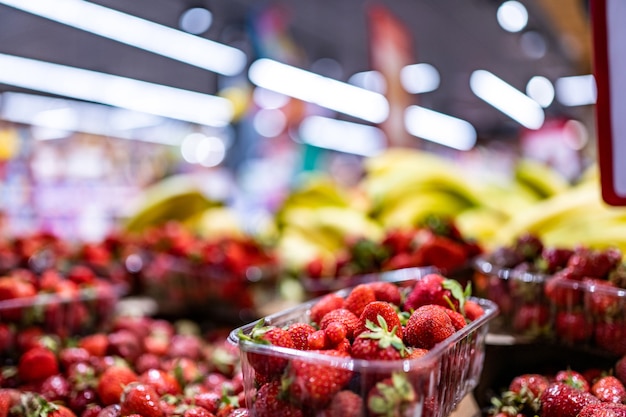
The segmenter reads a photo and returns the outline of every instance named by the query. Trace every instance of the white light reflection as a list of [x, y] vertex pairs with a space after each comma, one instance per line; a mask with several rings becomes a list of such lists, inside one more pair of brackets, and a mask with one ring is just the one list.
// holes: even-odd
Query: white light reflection
[[400, 74], [402, 85], [406, 91], [412, 94], [417, 94], [429, 92], [436, 90], [439, 86], [440, 82], [440, 76], [438, 71], [433, 65], [425, 63], [420, 63], [403, 67]]
[[378, 71], [372, 70], [370, 71], [365, 71], [353, 74], [348, 80], [349, 83], [361, 88], [376, 92], [384, 95], [387, 89], [386, 81], [382, 74]]
[[384, 148], [386, 144], [385, 134], [381, 130], [372, 126], [332, 119], [319, 116], [309, 116], [301, 122], [298, 134], [299, 139], [308, 144], [319, 147], [357, 155], [368, 156], [373, 156], [381, 152]]
[[568, 106], [578, 106], [595, 104], [597, 97], [597, 89], [594, 76], [590, 74], [588, 75], [572, 76], [559, 78], [556, 82], [556, 92], [557, 100], [562, 104]]
[[287, 123], [287, 119], [284, 113], [278, 109], [261, 109], [254, 115], [253, 124], [256, 131], [261, 135], [269, 138], [278, 136], [285, 130]]
[[545, 118], [544, 111], [538, 103], [523, 93], [490, 72], [483, 70], [475, 70], [470, 77], [470, 87], [474, 94], [483, 100], [522, 125], [530, 129], [538, 129], [543, 125]]
[[548, 108], [553, 101], [555, 96], [555, 89], [550, 80], [545, 77], [541, 76], [534, 76], [528, 81], [526, 88], [526, 94], [544, 108]]
[[200, 124], [219, 127], [227, 125], [232, 119], [233, 115], [232, 103], [224, 98], [103, 73], [2, 54], [0, 54], [0, 83], [87, 101], [94, 102]]
[[514, 0], [506, 1], [500, 5], [497, 11], [497, 18], [498, 22], [503, 29], [509, 32], [518, 32], [525, 28], [528, 22], [528, 13], [524, 5], [519, 2]]
[[405, 125], [408, 132], [417, 137], [444, 145], [459, 150], [467, 150], [472, 149], [476, 142], [477, 138], [477, 133], [473, 126], [467, 121], [438, 112], [414, 105], [409, 107], [405, 111]]
[[251, 65], [249, 72], [249, 78], [255, 85], [311, 103], [374, 123], [380, 123], [387, 119], [389, 111], [389, 104], [383, 95], [288, 65], [269, 59], [264, 58], [256, 61]]
[[143, 19], [83, 0], [0, 0], [0, 3], [27, 12], [110, 39], [211, 71], [230, 76], [239, 74], [245, 67], [247, 60], [245, 53], [238, 49]]

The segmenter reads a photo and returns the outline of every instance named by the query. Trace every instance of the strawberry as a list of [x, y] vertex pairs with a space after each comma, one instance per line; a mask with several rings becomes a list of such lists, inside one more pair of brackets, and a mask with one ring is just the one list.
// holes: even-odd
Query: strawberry
[[[549, 307], [539, 302], [532, 302], [530, 303], [525, 303], [518, 307], [514, 313], [512, 326], [515, 332], [519, 334], [532, 334], [540, 333], [548, 325], [550, 317]], [[466, 302], [466, 312], [468, 305]]]
[[349, 310], [342, 308], [331, 311], [326, 314], [321, 320], [319, 324], [321, 329], [324, 330], [330, 323], [334, 322], [338, 322], [344, 325], [347, 332], [346, 337], [351, 340], [359, 327], [359, 318], [353, 313]]
[[[295, 345], [288, 331], [278, 327], [264, 325], [264, 320], [260, 320], [254, 327], [249, 335], [240, 334], [239, 337], [244, 340], [262, 344], [268, 344], [281, 347], [295, 349]], [[252, 352], [248, 354], [248, 360], [251, 366], [259, 373], [266, 376], [271, 376], [281, 374], [287, 364], [287, 359], [272, 355], [266, 355]]]
[[540, 374], [524, 374], [515, 377], [509, 385], [508, 390], [514, 393], [519, 394], [526, 390], [532, 394], [534, 398], [538, 398], [548, 387], [550, 383], [547, 377]]
[[381, 245], [389, 250], [393, 254], [408, 253], [413, 251], [413, 241], [417, 232], [415, 229], [396, 229], [388, 231], [381, 242]]
[[578, 343], [587, 341], [592, 336], [593, 328], [592, 324], [587, 319], [583, 312], [575, 310], [569, 310], [565, 311], [557, 311], [555, 319], [554, 330], [559, 338], [568, 343]]
[[12, 389], [0, 388], [0, 417], [6, 417], [10, 415], [10, 410], [21, 402], [21, 392], [16, 389]]
[[121, 416], [120, 411], [121, 408], [119, 404], [113, 404], [102, 408], [102, 409], [97, 415], [97, 417], [119, 417]]
[[374, 292], [375, 297], [376, 301], [384, 301], [396, 305], [400, 305], [401, 303], [402, 295], [400, 290], [397, 286], [390, 282], [380, 281], [377, 281], [365, 284], [370, 287]]
[[466, 318], [471, 322], [481, 317], [484, 313], [484, 309], [476, 302], [472, 300], [466, 300], [464, 307], [464, 313]]
[[448, 272], [457, 270], [465, 265], [469, 259], [468, 254], [463, 244], [443, 236], [439, 236], [431, 233], [420, 245], [417, 251], [420, 254], [422, 261], [421, 265], [431, 265], [443, 271]]
[[330, 346], [335, 346], [347, 338], [347, 331], [346, 326], [342, 323], [337, 321], [333, 321], [328, 324], [324, 329], [325, 337], [328, 341]]
[[356, 417], [363, 416], [365, 411], [362, 398], [357, 394], [348, 390], [342, 390], [334, 396], [324, 415], [328, 417], [344, 417], [351, 416]]
[[213, 414], [207, 410], [199, 406], [195, 406], [193, 405], [185, 408], [185, 410], [182, 416], [183, 417], [214, 417], [214, 414]]
[[[307, 358], [301, 358], [292, 360], [286, 371], [283, 382], [287, 387], [287, 391], [292, 402], [306, 406], [319, 407], [324, 407], [336, 393], [342, 390], [350, 380], [352, 376], [352, 371], [344, 368], [339, 364], [329, 365], [324, 362]], [[350, 357], [347, 353], [335, 350], [325, 350], [321, 351], [311, 351], [314, 353], [330, 356], [340, 359]]]
[[293, 405], [287, 402], [282, 399], [281, 385], [281, 381], [274, 381], [263, 385], [258, 391], [255, 401], [252, 408], [255, 416], [260, 417], [273, 417], [277, 416], [292, 417], [301, 417], [304, 415], [302, 411]]
[[619, 404], [607, 402], [601, 402], [597, 403], [593, 403], [585, 405], [578, 415], [578, 417], [626, 417], [626, 404]]
[[592, 278], [586, 278], [582, 280], [587, 286], [587, 308], [590, 313], [602, 317], [610, 317], [623, 313], [620, 304], [620, 298], [615, 290], [617, 286], [609, 281]]
[[107, 368], [99, 378], [96, 389], [100, 399], [104, 405], [111, 405], [119, 402], [125, 387], [129, 384], [138, 381], [138, 377], [132, 369], [122, 365], [115, 365]]
[[367, 330], [363, 332], [353, 341], [351, 349], [351, 355], [356, 358], [360, 359], [377, 360], [392, 360], [401, 359], [405, 353], [405, 347], [403, 342], [396, 332], [396, 327], [389, 329], [388, 325], [382, 315], [378, 315], [376, 324], [368, 319], [366, 326]]
[[307, 323], [300, 322], [294, 323], [288, 326], [287, 331], [290, 335], [296, 349], [301, 350], [307, 350], [308, 346], [307, 338], [311, 334], [316, 330], [313, 326]]
[[463, 311], [465, 299], [469, 296], [469, 287], [464, 291], [458, 282], [454, 280], [446, 278], [439, 274], [433, 273], [425, 276], [415, 284], [412, 291], [408, 295], [405, 301], [404, 310], [409, 311], [414, 310], [424, 305], [435, 304], [450, 308], [456, 311]]
[[358, 336], [362, 332], [367, 330], [367, 320], [376, 323], [378, 322], [378, 316], [380, 315], [389, 328], [395, 328], [398, 337], [402, 338], [402, 325], [396, 309], [394, 306], [387, 302], [379, 301], [374, 301], [367, 305], [359, 318], [359, 326], [355, 332], [354, 337]]
[[438, 343], [451, 336], [455, 331], [449, 316], [439, 307], [435, 305], [425, 305], [420, 307], [412, 313], [406, 325], [404, 332], [405, 343], [410, 346], [427, 349], [430, 350]]
[[171, 374], [159, 369], [149, 369], [138, 376], [138, 381], [144, 384], [149, 385], [154, 388], [159, 395], [162, 396], [167, 394], [172, 395], [177, 395], [183, 392], [180, 385], [176, 378]]
[[574, 278], [572, 270], [567, 268], [558, 272], [551, 278], [547, 280], [544, 286], [544, 293], [548, 300], [557, 307], [569, 309], [581, 303], [583, 298], [583, 293], [580, 281]]
[[459, 330], [466, 326], [467, 324], [465, 317], [460, 313], [458, 312], [442, 306], [439, 307], [449, 316], [453, 326], [454, 326], [455, 330]]
[[570, 370], [560, 370], [555, 376], [555, 381], [564, 383], [582, 391], [588, 392], [590, 389], [589, 383], [585, 377], [580, 373], [576, 371]]
[[15, 342], [14, 340], [15, 338], [14, 329], [6, 323], [0, 323], [0, 354], [5, 353], [12, 349]]
[[32, 382], [41, 381], [59, 372], [58, 362], [55, 354], [50, 349], [43, 347], [33, 347], [27, 351], [20, 357], [18, 365], [18, 374], [21, 380], [25, 382]]
[[[34, 285], [30, 282], [14, 276], [8, 276], [4, 277], [0, 277], [0, 301], [19, 299], [26, 299], [35, 296], [37, 291]], [[10, 308], [4, 308], [2, 311], [3, 322], [16, 322], [20, 320], [24, 309], [20, 307], [12, 307]]]
[[600, 321], [595, 323], [595, 327], [593, 337], [595, 345], [600, 348], [615, 355], [621, 356], [626, 354], [626, 322], [621, 320], [614, 321]]
[[586, 404], [601, 401], [590, 393], [579, 390], [563, 383], [556, 382], [549, 385], [540, 397], [541, 413], [541, 417], [576, 417]]
[[63, 403], [69, 396], [71, 388], [70, 383], [61, 373], [47, 377], [42, 383], [38, 391], [45, 399], [51, 402], [59, 402]]
[[163, 417], [163, 412], [159, 405], [160, 398], [155, 389], [148, 385], [137, 382], [134, 382], [127, 385], [124, 389], [121, 400], [120, 407], [121, 405], [120, 412], [122, 416], [125, 416], [134, 413], [141, 415], [143, 417]]
[[37, 417], [76, 417], [75, 413], [67, 407], [63, 405], [50, 402], [38, 395], [31, 393], [24, 393], [21, 400], [21, 405], [23, 409], [20, 414], [21, 415]]
[[[327, 338], [325, 330], [317, 330], [310, 334], [307, 339], [307, 350], [321, 350], [326, 349], [330, 346], [330, 342]], [[345, 331], [345, 326], [342, 325], [344, 329]], [[336, 321], [332, 323], [337, 323]]]
[[67, 370], [72, 364], [82, 362], [87, 363], [91, 357], [90, 353], [86, 350], [82, 348], [78, 347], [64, 347], [59, 351], [58, 358], [60, 364], [62, 368]]
[[359, 284], [352, 289], [345, 299], [343, 304], [343, 308], [352, 312], [355, 316], [359, 317], [365, 308], [367, 304], [376, 301], [375, 294], [372, 288], [365, 284]]
[[399, 416], [412, 414], [407, 408], [415, 403], [417, 397], [414, 388], [407, 379], [405, 374], [401, 372], [394, 372], [390, 377], [379, 382], [368, 392], [367, 397], [366, 404], [368, 412], [368, 416], [376, 417], [377, 416]]
[[192, 403], [202, 407], [211, 413], [215, 413], [218, 409], [221, 402], [222, 394], [217, 392], [211, 391], [206, 392], [199, 392], [193, 395], [190, 400]]
[[590, 392], [602, 401], [604, 402], [619, 403], [626, 401], [626, 389], [620, 380], [614, 376], [608, 376], [600, 377], [591, 387]]
[[142, 352], [142, 346], [140, 337], [135, 333], [130, 330], [124, 329], [120, 329], [108, 334], [107, 354], [121, 357], [131, 363], [133, 363], [139, 356]]
[[322, 318], [329, 312], [343, 307], [344, 300], [342, 297], [335, 293], [331, 293], [321, 297], [311, 308], [310, 313], [310, 318], [312, 322], [319, 324]]
[[83, 337], [78, 341], [78, 346], [88, 351], [91, 356], [101, 357], [105, 356], [108, 349], [108, 338], [106, 334], [102, 333], [95, 333]]

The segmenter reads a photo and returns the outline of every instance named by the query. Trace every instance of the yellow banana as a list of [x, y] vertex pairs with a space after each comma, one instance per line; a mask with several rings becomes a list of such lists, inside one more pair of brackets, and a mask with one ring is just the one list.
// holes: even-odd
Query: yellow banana
[[565, 191], [571, 186], [565, 177], [553, 168], [543, 163], [528, 159], [522, 159], [514, 166], [514, 179], [535, 192], [539, 198], [547, 198]]
[[375, 218], [387, 229], [401, 227], [414, 227], [420, 223], [429, 215], [436, 215], [446, 217], [454, 217], [468, 207], [466, 202], [458, 198], [456, 195], [438, 191], [423, 191], [411, 194], [402, 199], [397, 201], [391, 206], [385, 206]]

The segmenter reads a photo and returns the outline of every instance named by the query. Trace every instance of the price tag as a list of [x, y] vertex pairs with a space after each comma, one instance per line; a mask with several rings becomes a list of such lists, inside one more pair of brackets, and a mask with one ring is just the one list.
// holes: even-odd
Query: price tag
[[594, 73], [597, 89], [596, 115], [598, 150], [602, 196], [605, 202], [611, 205], [622, 206], [626, 205], [626, 0], [591, 0], [591, 10], [594, 52]]

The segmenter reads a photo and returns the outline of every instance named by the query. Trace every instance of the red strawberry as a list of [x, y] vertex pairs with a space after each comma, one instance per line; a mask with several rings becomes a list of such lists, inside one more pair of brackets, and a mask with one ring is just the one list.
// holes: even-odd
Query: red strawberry
[[163, 417], [163, 412], [160, 406], [160, 395], [149, 385], [136, 382], [126, 385], [121, 399], [120, 410], [121, 415], [124, 416], [135, 413], [140, 415], [143, 417]]
[[171, 395], [177, 395], [183, 392], [180, 385], [176, 378], [171, 374], [159, 369], [150, 369], [139, 375], [138, 379], [141, 383], [152, 386], [160, 396], [168, 394]]
[[396, 309], [395, 307], [387, 302], [379, 301], [374, 301], [366, 306], [359, 318], [359, 326], [354, 335], [355, 337], [367, 329], [366, 325], [368, 320], [374, 323], [378, 323], [378, 315], [382, 316], [389, 329], [396, 328], [397, 335], [401, 338], [403, 337], [402, 330], [402, 325]]
[[7, 352], [12, 349], [15, 342], [15, 338], [14, 331], [12, 327], [5, 323], [0, 323], [0, 354]]
[[[36, 288], [31, 282], [12, 276], [8, 276], [6, 277], [0, 277], [0, 301], [18, 299], [27, 299], [36, 295]], [[3, 321], [13, 322], [20, 320], [23, 310], [21, 307], [4, 308], [2, 312]]]
[[414, 229], [395, 229], [387, 232], [385, 236], [381, 242], [381, 245], [389, 249], [392, 254], [408, 253], [413, 251], [413, 240], [415, 237], [417, 231]]
[[626, 321], [602, 321], [595, 323], [594, 335], [593, 336], [595, 345], [598, 347], [611, 353], [620, 356], [626, 354]]
[[586, 378], [580, 373], [576, 371], [570, 370], [563, 370], [556, 373], [555, 380], [557, 382], [561, 382], [571, 386], [577, 389], [588, 392], [590, 388], [589, 384]]
[[66, 406], [48, 401], [42, 397], [31, 393], [22, 393], [22, 403], [23, 409], [19, 415], [45, 417], [76, 417], [76, 414]]
[[352, 339], [359, 326], [359, 318], [353, 313], [349, 310], [341, 308], [332, 311], [326, 314], [321, 320], [319, 324], [321, 329], [324, 330], [330, 323], [334, 322], [338, 322], [344, 325], [347, 331], [347, 338]]
[[404, 309], [406, 311], [414, 310], [424, 305], [435, 304], [450, 308], [459, 311], [468, 295], [462, 288], [458, 282], [452, 279], [448, 279], [441, 275], [433, 273], [427, 275], [417, 282], [405, 300]]
[[588, 286], [587, 307], [588, 311], [593, 314], [602, 317], [606, 316], [610, 317], [621, 313], [620, 298], [615, 290], [618, 289], [616, 285], [606, 280], [589, 278], [586, 278], [582, 281]]
[[121, 329], [108, 334], [107, 354], [121, 357], [131, 363], [133, 363], [139, 356], [142, 352], [142, 345], [140, 337], [135, 333], [129, 330]]
[[86, 350], [82, 348], [78, 347], [64, 347], [59, 352], [59, 362], [63, 369], [67, 370], [72, 364], [76, 363], [83, 362], [87, 363], [91, 357], [90, 353]]
[[214, 414], [205, 409], [201, 407], [196, 405], [191, 405], [193, 406], [188, 406], [185, 410], [182, 416], [183, 417], [214, 417]]
[[289, 325], [287, 331], [290, 335], [296, 349], [301, 350], [307, 350], [308, 346], [308, 336], [317, 330], [311, 325], [307, 323], [299, 322]]
[[65, 402], [69, 395], [71, 388], [70, 383], [62, 374], [57, 374], [49, 377], [44, 380], [39, 388], [39, 393], [47, 400], [51, 402]]
[[325, 327], [324, 331], [326, 338], [331, 346], [335, 346], [347, 338], [347, 330], [345, 324], [335, 321], [330, 323]]
[[380, 281], [377, 281], [365, 284], [370, 287], [374, 292], [375, 297], [377, 301], [383, 301], [399, 306], [401, 303], [402, 295], [400, 290], [397, 286], [390, 282]]
[[402, 252], [393, 255], [384, 261], [381, 267], [381, 271], [390, 271], [403, 269], [423, 265], [423, 261], [419, 260], [416, 261], [414, 254], [406, 252]]
[[211, 391], [206, 392], [199, 392], [193, 395], [190, 400], [192, 403], [202, 407], [208, 411], [212, 413], [216, 413], [221, 402], [222, 394], [217, 392]]
[[412, 414], [408, 411], [417, 398], [414, 388], [403, 373], [399, 372], [394, 372], [391, 377], [377, 383], [368, 393], [366, 403], [368, 412], [368, 416], [376, 417], [391, 416], [398, 416]]
[[[326, 405], [336, 393], [343, 389], [350, 380], [352, 376], [352, 372], [339, 364], [329, 365], [323, 361], [301, 358], [303, 359], [293, 359], [287, 369], [283, 382], [288, 385], [288, 393], [292, 402], [314, 407], [322, 407]], [[347, 353], [335, 350], [312, 351], [312, 352], [339, 358], [350, 358]]]
[[592, 386], [590, 392], [602, 401], [604, 402], [619, 403], [626, 401], [626, 389], [619, 379], [614, 376], [604, 376], [596, 381]]
[[[278, 327], [264, 325], [264, 320], [260, 320], [251, 331], [250, 335], [245, 335], [242, 333], [238, 336], [244, 340], [262, 344], [269, 344], [280, 347], [295, 349], [295, 345], [288, 331]], [[260, 354], [261, 353], [248, 353], [248, 360], [251, 366], [260, 374], [267, 376], [277, 375], [281, 373], [287, 364], [287, 359], [276, 356]]]
[[337, 309], [342, 308], [344, 301], [342, 297], [335, 293], [331, 293], [322, 297], [311, 307], [310, 316], [311, 321], [319, 324], [322, 318], [329, 312]]
[[459, 330], [466, 326], [467, 324], [465, 317], [460, 313], [458, 312], [442, 306], [439, 307], [450, 317], [453, 326], [454, 326], [455, 330]]
[[568, 310], [566, 311], [560, 311], [556, 313], [555, 322], [555, 331], [558, 337], [565, 342], [570, 343], [586, 342], [591, 336], [593, 331], [593, 326], [587, 319], [583, 312], [574, 310]]
[[540, 398], [541, 412], [541, 417], [576, 417], [586, 404], [601, 401], [588, 392], [581, 391], [566, 384], [556, 382], [551, 384], [544, 392]]
[[[307, 350], [321, 350], [326, 349], [331, 345], [327, 338], [325, 330], [317, 330], [310, 334], [307, 339]], [[335, 323], [337, 322], [332, 322]], [[345, 330], [345, 325], [344, 328]]]
[[366, 326], [366, 331], [362, 332], [352, 343], [351, 352], [352, 356], [359, 359], [378, 360], [392, 360], [401, 359], [405, 354], [405, 347], [403, 342], [396, 332], [396, 327], [390, 329], [382, 315], [377, 316], [377, 322], [373, 322], [368, 319]]
[[463, 244], [443, 236], [438, 236], [434, 234], [430, 234], [421, 244], [417, 250], [421, 257], [422, 261], [422, 265], [428, 265], [436, 267], [443, 271], [448, 272], [457, 270], [465, 265], [468, 260], [468, 254]]
[[476, 302], [472, 300], [466, 300], [464, 307], [464, 313], [466, 318], [471, 322], [481, 317], [484, 313], [484, 309]]
[[405, 343], [410, 346], [427, 349], [431, 349], [438, 343], [444, 340], [456, 332], [448, 315], [439, 307], [435, 305], [425, 305], [420, 307], [412, 313], [406, 325], [404, 332]]
[[523, 390], [527, 390], [531, 392], [534, 398], [538, 398], [548, 387], [550, 383], [547, 377], [540, 374], [525, 374], [514, 377], [509, 385], [508, 390], [517, 394], [523, 393]]
[[78, 346], [88, 351], [91, 356], [101, 357], [105, 356], [108, 349], [108, 338], [106, 334], [102, 333], [96, 333], [94, 334], [88, 335], [81, 338], [78, 343]]
[[546, 281], [544, 288], [545, 296], [557, 307], [571, 309], [581, 303], [583, 298], [583, 293], [580, 281], [573, 278], [571, 269], [565, 269], [560, 271], [551, 278]]
[[[542, 303], [536, 303], [526, 303], [522, 305], [515, 311], [513, 319], [513, 328], [515, 332], [522, 334], [534, 334], [542, 331], [548, 323], [550, 318], [550, 315], [548, 307]], [[468, 303], [466, 303], [466, 312], [467, 310]]]
[[343, 417], [352, 416], [356, 417], [363, 416], [365, 411], [364, 407], [363, 400], [358, 394], [348, 390], [342, 390], [334, 396], [324, 415], [328, 417]]
[[281, 381], [274, 381], [263, 385], [259, 390], [252, 408], [255, 416], [260, 417], [273, 417], [277, 416], [292, 417], [301, 417], [304, 415], [302, 411], [288, 402], [282, 399], [281, 386]]
[[11, 408], [21, 403], [21, 392], [16, 389], [12, 389], [0, 388], [0, 417], [6, 417], [9, 415]]
[[33, 347], [22, 355], [19, 360], [18, 367], [18, 374], [21, 380], [27, 382], [32, 382], [41, 381], [59, 372], [59, 368], [56, 356], [51, 350], [43, 347]]
[[125, 387], [129, 384], [138, 381], [138, 377], [133, 370], [125, 366], [119, 365], [115, 365], [107, 368], [99, 378], [96, 390], [103, 404], [108, 405], [119, 403], [121, 397]]
[[585, 405], [578, 415], [578, 417], [626, 417], [626, 404], [620, 404], [605, 402], [601, 402], [597, 403], [593, 403]]
[[345, 299], [343, 304], [343, 308], [348, 310], [352, 312], [355, 316], [359, 317], [365, 308], [367, 304], [376, 301], [374, 290], [366, 284], [360, 284], [353, 288]]
[[119, 404], [113, 404], [102, 408], [102, 409], [97, 416], [98, 417], [119, 417], [121, 416], [120, 412], [120, 408], [121, 408]]

